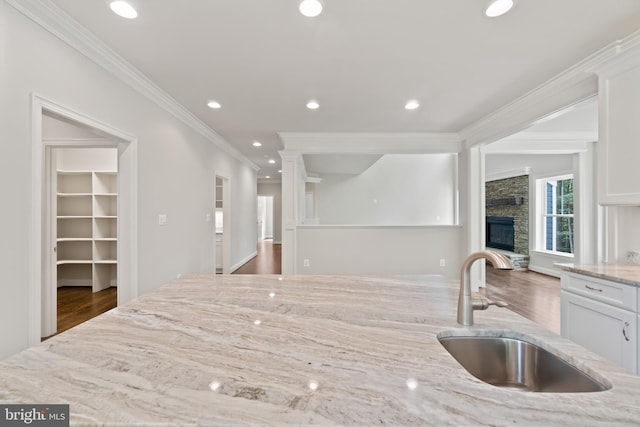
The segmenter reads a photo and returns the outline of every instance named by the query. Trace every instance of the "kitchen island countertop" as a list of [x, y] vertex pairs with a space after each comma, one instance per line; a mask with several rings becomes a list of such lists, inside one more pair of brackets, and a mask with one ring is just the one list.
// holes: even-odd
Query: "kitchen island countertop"
[[[465, 328], [456, 324], [457, 283], [435, 276], [304, 276], [214, 275], [185, 277], [146, 294], [81, 325], [0, 362], [0, 403], [69, 403], [72, 425], [219, 425], [242, 424], [275, 425], [545, 425], [638, 425], [640, 418], [640, 379], [598, 356], [508, 310], [494, 307], [475, 313], [475, 326]], [[589, 393], [532, 393], [490, 386], [467, 373], [439, 343], [437, 336], [491, 334], [523, 338], [555, 353], [613, 387], [608, 391]]]
[[640, 265], [632, 264], [604, 264], [606, 263], [585, 265], [566, 263], [558, 263], [555, 265], [563, 270], [603, 279], [616, 281], [634, 286], [640, 286]]

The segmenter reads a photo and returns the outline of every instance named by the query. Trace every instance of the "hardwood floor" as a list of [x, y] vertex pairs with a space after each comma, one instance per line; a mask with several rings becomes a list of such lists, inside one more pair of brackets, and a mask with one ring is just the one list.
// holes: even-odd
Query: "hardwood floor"
[[274, 244], [271, 239], [266, 239], [258, 243], [257, 252], [258, 252], [257, 256], [232, 273], [234, 274], [281, 274], [281, 244]]
[[112, 287], [93, 294], [91, 287], [60, 287], [57, 292], [57, 333], [60, 333], [101, 314], [117, 306], [117, 288]]
[[531, 271], [502, 271], [487, 267], [486, 272], [487, 286], [484, 291], [487, 297], [494, 300], [501, 300], [508, 303], [511, 310], [525, 317], [556, 333], [560, 334], [560, 279]]

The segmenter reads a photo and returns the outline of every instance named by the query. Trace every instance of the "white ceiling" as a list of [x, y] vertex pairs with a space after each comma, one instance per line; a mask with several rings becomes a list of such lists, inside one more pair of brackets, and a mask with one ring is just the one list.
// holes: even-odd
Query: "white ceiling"
[[[137, 20], [126, 20], [111, 13], [106, 0], [52, 0], [239, 150], [262, 169], [258, 176], [275, 175], [281, 164], [277, 151], [283, 146], [276, 132], [457, 132], [610, 43], [640, 28], [640, 0], [520, 0], [509, 14], [492, 20], [483, 16], [484, 0], [324, 0], [325, 12], [317, 18], [307, 18], [298, 13], [296, 0], [131, 0], [140, 14]], [[411, 112], [402, 108], [407, 100], [418, 99], [422, 107]], [[321, 108], [312, 112], [304, 108], [307, 100], [318, 99]], [[218, 110], [208, 109], [205, 104], [213, 98], [224, 106]], [[259, 150], [250, 144], [256, 139], [264, 144]], [[267, 163], [269, 157], [278, 160], [274, 166]]]

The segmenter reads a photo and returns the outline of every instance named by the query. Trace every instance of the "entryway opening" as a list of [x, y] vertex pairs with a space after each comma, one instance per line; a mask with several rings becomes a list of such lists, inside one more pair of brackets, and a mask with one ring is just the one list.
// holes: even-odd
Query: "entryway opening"
[[[57, 333], [62, 332], [117, 306], [117, 256], [118, 152], [116, 147], [95, 148], [90, 145], [80, 146], [81, 138], [74, 138], [79, 146], [69, 147], [52, 147], [48, 152], [51, 158], [51, 210], [56, 219], [51, 221], [51, 232], [56, 258], [56, 265], [52, 272], [52, 280], [56, 283]], [[43, 137], [47, 142], [53, 127], [58, 130], [64, 123], [44, 115], [43, 120]], [[99, 139], [88, 130], [87, 142], [96, 143]], [[73, 132], [83, 131], [79, 128]], [[59, 142], [63, 140], [52, 139]]]
[[257, 201], [258, 243], [268, 239], [273, 240], [274, 231], [273, 228], [273, 196], [257, 196]]
[[214, 218], [215, 230], [215, 270], [216, 274], [226, 274], [230, 273], [230, 250], [231, 246], [230, 225], [231, 220], [230, 215], [230, 206], [231, 202], [230, 193], [230, 180], [226, 175], [217, 174], [215, 178], [215, 191], [214, 195], [215, 205], [215, 214]]

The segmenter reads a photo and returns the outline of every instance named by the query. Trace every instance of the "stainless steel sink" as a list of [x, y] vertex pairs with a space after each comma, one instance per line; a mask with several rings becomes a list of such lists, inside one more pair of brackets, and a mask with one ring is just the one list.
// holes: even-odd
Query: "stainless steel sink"
[[611, 388], [611, 384], [604, 384], [546, 350], [526, 341], [512, 338], [485, 336], [453, 336], [438, 338], [440, 342], [449, 353], [473, 376], [491, 385], [525, 391], [562, 393], [575, 392], [591, 392], [607, 390]]

